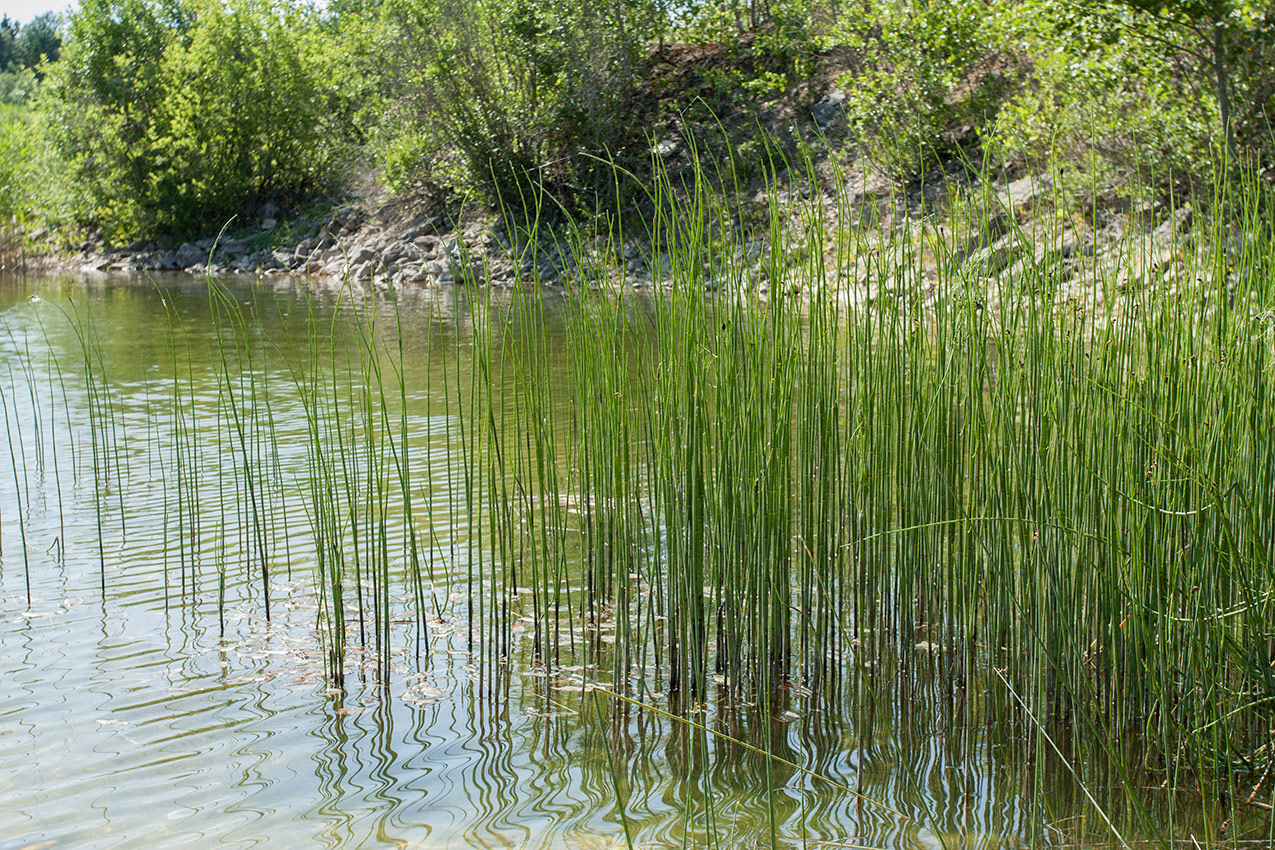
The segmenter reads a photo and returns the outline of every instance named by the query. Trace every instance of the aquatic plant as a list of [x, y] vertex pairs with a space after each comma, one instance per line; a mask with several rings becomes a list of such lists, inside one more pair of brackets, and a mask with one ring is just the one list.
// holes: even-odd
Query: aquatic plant
[[[898, 206], [887, 228], [860, 227], [840, 173], [825, 196], [813, 171], [764, 197], [766, 233], [747, 233], [702, 170], [684, 180], [665, 174], [650, 190], [650, 229], [638, 238], [616, 225], [597, 240], [572, 227], [558, 230], [553, 255], [570, 258], [570, 291], [553, 296], [538, 275], [548, 238], [533, 220], [510, 244], [520, 270], [511, 292], [489, 285], [479, 256], [461, 248], [459, 289], [422, 332], [425, 361], [397, 308], [404, 290], [385, 296], [348, 280], [328, 303], [308, 296], [300, 340], [271, 334], [277, 305], [263, 289], [243, 291], [209, 280], [206, 309], [215, 326], [198, 352], [179, 312], [166, 305], [166, 372], [142, 388], [148, 458], [162, 478], [164, 593], [170, 556], [181, 571], [176, 606], [197, 605], [205, 559], [214, 557], [218, 625], [235, 595], [253, 599], [269, 619], [274, 583], [296, 566], [310, 574], [328, 684], [339, 693], [351, 668], [385, 685], [398, 665], [428, 661], [432, 623], [452, 623], [488, 696], [507, 696], [517, 673], [579, 672], [579, 691], [605, 691], [615, 719], [652, 711], [687, 719], [686, 734], [759, 755], [767, 794], [816, 769], [797, 764], [770, 725], [788, 712], [857, 713], [886, 753], [917, 729], [994, 727], [1016, 743], [1021, 762], [1064, 764], [1113, 835], [1125, 834], [1107, 810], [1118, 803], [1144, 835], [1174, 835], [1147, 813], [1140, 785], [1149, 781], [1211, 798], [1260, 803], [1275, 749], [1275, 574], [1269, 552], [1275, 533], [1272, 276], [1275, 236], [1260, 185], [1212, 200], [1189, 245], [1155, 246], [1132, 238], [1100, 257], [1064, 256], [1056, 233], [1024, 233], [990, 180], [951, 201], [948, 221]], [[32, 488], [25, 446], [40, 470], [49, 444], [56, 480], [61, 429], [88, 448], [101, 588], [108, 590], [107, 522], [117, 496], [122, 533], [131, 452], [124, 430], [134, 406], [108, 378], [109, 359], [88, 309], [70, 309], [87, 412], [72, 411], [58, 360], [24, 353], [3, 394], [20, 531]], [[617, 268], [632, 244], [652, 252], [658, 287], [640, 294]], [[25, 375], [25, 406], [41, 410], [39, 368], [48, 368], [49, 411], [30, 431], [11, 411]], [[884, 710], [926, 700], [924, 720]], [[617, 800], [627, 785], [612, 763]], [[55, 416], [55, 371], [64, 414]], [[992, 245], [1013, 259], [992, 264]]]

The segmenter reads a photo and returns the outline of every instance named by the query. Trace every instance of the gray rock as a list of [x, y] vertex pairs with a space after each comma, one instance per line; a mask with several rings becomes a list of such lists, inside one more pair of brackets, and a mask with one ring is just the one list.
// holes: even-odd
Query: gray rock
[[199, 243], [187, 243], [179, 247], [174, 253], [174, 262], [176, 266], [183, 269], [200, 265], [207, 261], [207, 254], [208, 248], [200, 247]]
[[396, 243], [389, 246], [382, 253], [382, 261], [389, 265], [395, 264], [409, 257], [409, 250], [406, 245]]
[[410, 241], [417, 240], [422, 237], [432, 235], [436, 228], [435, 222], [431, 219], [425, 219], [411, 224], [403, 231], [400, 237], [403, 241]]
[[1189, 229], [1192, 216], [1192, 206], [1188, 203], [1177, 208], [1155, 229], [1152, 235], [1152, 241], [1154, 245], [1166, 247], [1172, 243], [1175, 237], [1179, 237]]
[[1011, 213], [1016, 212], [1039, 197], [1047, 194], [1052, 188], [1052, 183], [1047, 175], [1031, 175], [1012, 182], [1003, 190], [999, 194], [1000, 201]]
[[430, 258], [436, 257], [443, 251], [443, 241], [436, 236], [431, 234], [427, 234], [413, 238], [413, 242], [425, 257]]
[[962, 270], [973, 274], [985, 276], [993, 276], [1000, 273], [1018, 259], [1022, 252], [1015, 238], [1011, 236], [1001, 240], [995, 244], [975, 251], [970, 255], [962, 265]]
[[828, 93], [829, 94], [812, 108], [812, 117], [821, 131], [828, 133], [845, 130], [846, 126], [845, 104], [846, 96], [844, 91], [835, 88]]

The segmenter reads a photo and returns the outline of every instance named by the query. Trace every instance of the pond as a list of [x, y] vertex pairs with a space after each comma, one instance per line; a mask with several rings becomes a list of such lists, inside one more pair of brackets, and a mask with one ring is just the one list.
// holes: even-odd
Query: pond
[[[775, 472], [801, 495], [803, 453], [735, 457], [725, 431], [705, 458], [658, 419], [669, 404], [630, 406], [627, 394], [688, 380], [643, 364], [678, 341], [662, 330], [651, 299], [612, 300], [427, 290], [361, 295], [275, 283], [166, 277], [95, 280], [32, 277], [0, 279], [0, 363], [7, 433], [0, 457], [0, 848], [190, 846], [475, 848], [764, 847], [894, 848], [1076, 846], [1214, 835], [1226, 819], [1232, 843], [1263, 843], [1270, 821], [1259, 808], [1235, 812], [1195, 780], [1163, 784], [1125, 757], [1155, 745], [1132, 708], [1125, 745], [1091, 736], [1079, 718], [1047, 725], [1028, 704], [1046, 691], [1007, 696], [979, 648], [955, 652], [952, 631], [897, 579], [873, 585], [874, 612], [916, 607], [915, 624], [903, 632], [863, 608], [813, 601], [795, 527], [833, 521], [767, 500], [740, 522], [739, 556], [709, 556], [688, 589], [677, 590], [665, 564], [695, 559], [693, 498], [672, 494], [672, 458], [706, 466], [718, 487]], [[724, 569], [747, 561], [753, 542], [790, 571], [775, 612], [731, 618], [730, 599], [762, 592]], [[582, 321], [624, 315], [618, 344], [604, 331], [582, 349]], [[840, 627], [789, 628], [788, 612], [841, 612]], [[745, 442], [754, 436], [721, 395], [713, 408]], [[598, 368], [587, 358], [608, 345], [622, 354]], [[819, 400], [796, 389], [791, 408], [811, 412]], [[938, 558], [949, 549], [928, 542], [908, 551]], [[675, 660], [696, 633], [706, 648]], [[741, 659], [737, 669], [716, 660], [728, 648]], [[680, 605], [708, 611], [698, 627]], [[792, 339], [815, 332], [805, 314]], [[928, 521], [896, 515], [895, 528]], [[765, 428], [801, 430], [789, 419]]]

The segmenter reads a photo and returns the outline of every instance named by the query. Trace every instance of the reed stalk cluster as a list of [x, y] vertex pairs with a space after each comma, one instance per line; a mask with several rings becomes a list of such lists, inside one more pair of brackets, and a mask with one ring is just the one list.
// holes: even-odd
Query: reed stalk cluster
[[[274, 576], [300, 567], [312, 571], [328, 675], [339, 686], [354, 645], [387, 681], [396, 651], [426, 657], [431, 622], [462, 621], [466, 645], [486, 682], [507, 684], [511, 670], [579, 665], [626, 706], [652, 704], [688, 717], [710, 702], [725, 712], [778, 711], [798, 694], [827, 713], [899, 697], [921, 673], [938, 682], [937, 710], [949, 728], [995, 720], [1020, 731], [1026, 752], [1062, 756], [1069, 740], [1097, 742], [1124, 778], [1145, 770], [1172, 786], [1259, 793], [1275, 747], [1275, 390], [1275, 236], [1260, 187], [1215, 201], [1213, 222], [1173, 253], [1175, 273], [1134, 284], [1120, 266], [1064, 259], [1047, 233], [1018, 233], [1036, 251], [994, 279], [954, 262], [958, 221], [908, 220], [887, 239], [857, 226], [848, 196], [772, 192], [765, 251], [752, 251], [730, 226], [732, 210], [698, 180], [674, 191], [666, 178], [650, 194], [656, 213], [641, 242], [667, 257], [659, 287], [635, 293], [611, 259], [627, 253], [620, 231], [603, 245], [562, 230], [563, 249], [580, 256], [569, 293], [551, 296], [535, 277], [542, 234], [525, 232], [526, 275], [510, 293], [487, 286], [477, 263], [421, 347], [393, 300], [349, 288], [329, 316], [311, 308], [302, 339], [265, 337], [260, 309], [210, 281], [209, 310], [217, 324], [211, 370], [193, 353], [181, 318], [171, 313], [167, 389], [153, 396], [165, 495], [165, 559], [178, 565], [184, 594], [211, 558], [222, 608], [229, 584], [252, 588], [268, 618]], [[122, 433], [97, 332], [87, 311], [67, 310], [81, 344], [88, 434], [65, 444], [89, 455], [99, 542], [115, 502], [123, 532]], [[53, 434], [73, 419], [51, 402], [63, 373], [24, 366], [4, 390], [12, 476], [19, 498], [30, 491], [23, 445], [64, 445], [22, 439], [9, 405], [19, 391], [48, 416], [35, 430]], [[988, 190], [963, 209], [991, 221], [999, 196]], [[286, 546], [302, 516], [312, 532], [304, 554]], [[412, 622], [410, 646], [396, 648], [394, 622]], [[423, 374], [406, 367], [418, 356], [432, 362]], [[112, 565], [98, 548], [104, 587]], [[216, 404], [198, 410], [212, 383]]]

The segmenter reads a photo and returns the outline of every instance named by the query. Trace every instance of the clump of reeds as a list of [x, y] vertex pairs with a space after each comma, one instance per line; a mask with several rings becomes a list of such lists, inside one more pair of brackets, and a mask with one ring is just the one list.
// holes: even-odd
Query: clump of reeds
[[[1240, 764], [1261, 772], [1272, 748], [1275, 583], [1268, 549], [1275, 520], [1275, 457], [1271, 453], [1271, 224], [1260, 212], [1270, 202], [1255, 185], [1223, 201], [1191, 256], [1176, 255], [1176, 276], [1134, 282], [1110, 256], [1085, 268], [1048, 249], [1058, 234], [1017, 232], [1024, 259], [995, 276], [956, 262], [926, 263], [961, 252], [931, 220], [903, 220], [889, 240], [854, 229], [844, 197], [827, 205], [772, 191], [767, 253], [757, 263], [722, 223], [731, 217], [698, 184], [678, 193], [659, 185], [649, 243], [666, 253], [668, 275], [636, 322], [628, 294], [611, 294], [614, 266], [581, 262], [568, 303], [569, 445], [560, 445], [560, 413], [544, 401], [543, 343], [519, 336], [489, 309], [475, 311], [476, 403], [466, 410], [486, 462], [476, 478], [493, 530], [491, 584], [476, 616], [496, 619], [478, 649], [503, 657], [519, 571], [535, 564], [534, 619], [608, 625], [617, 690], [640, 686], [696, 702], [716, 694], [730, 703], [766, 702], [787, 688], [806, 687], [830, 702], [864, 674], [881, 686], [881, 659], [890, 657], [901, 677], [918, 664], [941, 668], [949, 694], [977, 691], [1007, 723], [1031, 720], [1033, 747], [1045, 747], [1053, 731], [1080, 725], [1094, 740], [1121, 741], [1123, 730], [1141, 729], [1139, 746], [1111, 754], [1166, 776], [1221, 777]], [[561, 526], [550, 505], [572, 505], [581, 553], [578, 568], [548, 571], [568, 541], [536, 532]], [[963, 209], [977, 221], [1004, 221], [1000, 198], [990, 190], [969, 197]], [[543, 296], [530, 281], [508, 311], [537, 310]], [[1127, 264], [1147, 246], [1129, 241]]]
[[[993, 189], [974, 190], [951, 208], [960, 222], [899, 213], [890, 230], [862, 227], [839, 176], [827, 201], [811, 172], [806, 193], [771, 185], [761, 235], [740, 229], [742, 198], [721, 199], [703, 173], [677, 184], [665, 174], [651, 188], [649, 229], [595, 241], [564, 227], [558, 253], [576, 257], [563, 301], [551, 300], [539, 276], [537, 222], [523, 236], [515, 290], [497, 294], [476, 258], [465, 257], [454, 323], [431, 322], [427, 369], [410, 370], [396, 304], [347, 287], [329, 315], [310, 309], [302, 340], [262, 340], [260, 314], [210, 282], [216, 409], [197, 422], [194, 358], [176, 316], [170, 316], [172, 522], [183, 587], [194, 588], [206, 528], [217, 526], [218, 609], [236, 580], [253, 589], [270, 616], [272, 576], [298, 554], [279, 550], [299, 504], [307, 520], [328, 675], [341, 683], [351, 641], [389, 678], [397, 587], [409, 601], [417, 658], [428, 654], [427, 619], [442, 610], [435, 577], [464, 584], [459, 603], [477, 668], [494, 683], [521, 652], [533, 665], [581, 664], [630, 705], [667, 698], [673, 714], [714, 702], [734, 712], [770, 711], [799, 691], [830, 713], [903, 694], [921, 673], [942, 683], [934, 692], [949, 727], [989, 720], [1021, 735], [1025, 750], [1065, 756], [1062, 740], [1095, 740], [1119, 769], [1228, 789], [1258, 786], [1275, 750], [1275, 454], [1272, 447], [1275, 243], [1266, 193], [1257, 183], [1215, 201], [1212, 224], [1198, 224], [1194, 250], [1175, 253], [1176, 275], [1131, 280], [1117, 254], [1086, 264], [1051, 248], [1060, 234], [1023, 232]], [[90, 314], [69, 313], [80, 342], [99, 542], [113, 494], [123, 523], [123, 438]], [[634, 238], [659, 258], [655, 291], [638, 297], [614, 261]], [[304, 468], [285, 468], [279, 429], [280, 410], [298, 413], [305, 436]], [[1004, 238], [1008, 226], [1020, 259], [993, 274], [967, 248]], [[443, 432], [421, 437], [413, 422], [444, 420]], [[19, 495], [26, 462], [13, 450], [10, 461]], [[97, 554], [105, 588], [108, 559], [100, 541]], [[422, 451], [433, 480], [416, 477]]]

